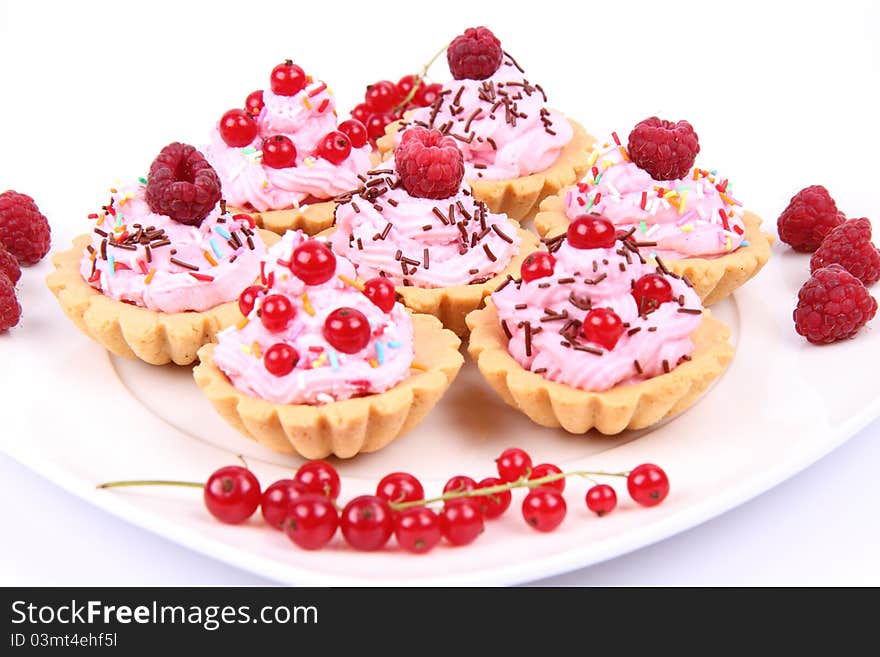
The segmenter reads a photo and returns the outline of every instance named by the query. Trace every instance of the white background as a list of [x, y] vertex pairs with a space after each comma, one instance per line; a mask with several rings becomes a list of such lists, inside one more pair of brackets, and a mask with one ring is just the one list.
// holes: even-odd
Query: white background
[[[210, 125], [229, 107], [239, 106], [249, 91], [264, 86], [270, 67], [287, 56], [332, 85], [342, 112], [354, 105], [368, 82], [414, 71], [446, 41], [468, 25], [489, 24], [532, 79], [547, 90], [552, 104], [579, 119], [593, 134], [626, 133], [636, 121], [652, 114], [691, 120], [700, 136], [702, 166], [722, 169], [731, 179], [739, 197], [771, 223], [794, 191], [809, 184], [825, 183], [847, 214], [877, 218], [876, 161], [880, 140], [877, 127], [880, 13], [871, 3], [609, 3], [559, 2], [518, 9], [516, 3], [445, 2], [431, 17], [402, 6], [335, 2], [303, 3], [0, 3], [1, 186], [33, 194], [59, 235], [72, 235], [114, 181], [142, 175], [160, 147], [173, 140], [204, 143]], [[880, 530], [875, 496], [880, 430], [876, 422], [854, 440], [795, 479], [706, 525], [612, 562], [550, 580], [557, 584], [880, 583]], [[190, 552], [87, 506], [3, 456], [0, 460], [4, 544], [0, 551], [0, 584], [260, 584], [260, 579]], [[38, 386], [39, 372], [16, 372], [26, 385]], [[438, 81], [448, 77], [442, 60], [432, 71]]]

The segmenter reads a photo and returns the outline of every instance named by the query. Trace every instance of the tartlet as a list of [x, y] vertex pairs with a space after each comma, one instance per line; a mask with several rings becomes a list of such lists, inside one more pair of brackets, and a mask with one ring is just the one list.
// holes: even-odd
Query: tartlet
[[[205, 345], [199, 352], [200, 363], [193, 369], [195, 380], [219, 414], [242, 434], [280, 453], [295, 453], [312, 459], [333, 455], [347, 459], [359, 453], [378, 450], [416, 426], [443, 395], [463, 364], [458, 338], [431, 316], [411, 313], [395, 300], [390, 285], [384, 296], [372, 297], [372, 284], [356, 281], [353, 265], [298, 232], [289, 233], [270, 250], [265, 267], [269, 285], [248, 303], [255, 303], [246, 322], [221, 332], [215, 345]], [[292, 273], [309, 247], [329, 264], [311, 284]], [[266, 305], [282, 294], [296, 310], [285, 325], [276, 324], [277, 307], [266, 321]], [[346, 316], [350, 335], [367, 326], [359, 343], [341, 342], [339, 328], [328, 328], [341, 316]]]

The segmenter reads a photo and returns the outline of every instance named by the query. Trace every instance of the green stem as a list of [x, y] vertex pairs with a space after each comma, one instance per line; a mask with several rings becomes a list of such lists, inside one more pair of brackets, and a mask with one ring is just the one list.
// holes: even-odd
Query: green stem
[[404, 99], [393, 109], [393, 113], [397, 113], [404, 109], [414, 97], [418, 90], [421, 86], [426, 75], [429, 69], [442, 53], [447, 49], [449, 44], [446, 44], [438, 51], [431, 58], [423, 67], [420, 73], [415, 76], [415, 83], [410, 91]]
[[172, 486], [196, 488], [204, 488], [204, 484], [196, 482], [175, 481], [169, 480], [133, 480], [129, 481], [118, 481], [102, 483], [97, 486], [98, 489], [102, 489], [133, 486]]
[[513, 482], [471, 490], [463, 490], [451, 491], [439, 496], [424, 500], [419, 500], [401, 503], [391, 503], [391, 507], [395, 510], [400, 510], [416, 506], [420, 506], [443, 502], [452, 499], [487, 496], [511, 490], [515, 488], [536, 488], [549, 483], [572, 476], [580, 477], [592, 480], [592, 476], [617, 477], [627, 477], [630, 472], [578, 471], [557, 473], [534, 479], [529, 479], [525, 476]]

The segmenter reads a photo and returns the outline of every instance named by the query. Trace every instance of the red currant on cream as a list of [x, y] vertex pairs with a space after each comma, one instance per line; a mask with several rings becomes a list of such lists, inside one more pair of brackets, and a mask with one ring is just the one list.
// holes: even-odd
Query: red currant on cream
[[371, 140], [376, 140], [384, 135], [386, 126], [396, 119], [391, 113], [385, 112], [380, 113], [374, 113], [369, 116], [365, 125], [367, 130], [368, 135]]
[[402, 472], [394, 472], [382, 478], [377, 486], [376, 495], [386, 500], [391, 503], [399, 504], [405, 502], [415, 501], [424, 499], [424, 490], [422, 485], [417, 478], [408, 473]]
[[557, 528], [563, 520], [567, 511], [567, 507], [564, 497], [555, 491], [542, 487], [530, 492], [523, 501], [522, 508], [523, 517], [530, 526], [541, 532], [550, 532]]
[[482, 514], [477, 503], [469, 498], [449, 499], [440, 514], [440, 529], [447, 541], [453, 545], [460, 546], [470, 544], [483, 532], [484, 524]]
[[[484, 516], [489, 519], [493, 519], [502, 515], [510, 506], [512, 499], [512, 495], [510, 490], [505, 490], [500, 492], [490, 493], [480, 497], [481, 506], [481, 510]], [[505, 484], [500, 478], [493, 477], [489, 477], [482, 480], [478, 483], [478, 488], [489, 488]]]
[[371, 107], [365, 103], [360, 103], [354, 107], [351, 113], [353, 119], [358, 121], [366, 126], [368, 120], [373, 111]]
[[600, 345], [608, 350], [612, 350], [625, 330], [621, 318], [612, 310], [605, 308], [596, 308], [588, 311], [581, 328], [581, 333], [587, 341]]
[[436, 513], [427, 507], [418, 506], [404, 509], [396, 514], [394, 520], [394, 531], [398, 544], [407, 551], [420, 554], [430, 551], [441, 539], [441, 533], [439, 519]]
[[244, 467], [238, 466], [226, 466], [215, 471], [206, 482], [203, 493], [205, 506], [213, 516], [222, 522], [230, 524], [239, 524], [251, 517], [260, 504], [261, 498], [260, 485], [254, 474]]
[[292, 501], [282, 527], [290, 540], [303, 549], [314, 550], [322, 548], [331, 540], [337, 529], [339, 522], [339, 515], [333, 502], [325, 496], [313, 494], [305, 494]]
[[368, 137], [365, 125], [362, 121], [355, 119], [350, 119], [340, 123], [337, 129], [348, 137], [353, 148], [360, 148], [366, 145]]
[[529, 476], [532, 466], [532, 462], [528, 453], [521, 449], [517, 448], [510, 448], [503, 451], [496, 461], [497, 470], [500, 478], [507, 483], [513, 482], [521, 478]]
[[656, 273], [644, 275], [636, 281], [632, 290], [632, 294], [636, 302], [640, 314], [646, 314], [655, 310], [662, 304], [672, 300], [673, 293], [671, 285], [665, 277]]
[[305, 73], [302, 68], [293, 63], [290, 59], [274, 67], [270, 76], [270, 81], [271, 89], [275, 94], [285, 96], [291, 96], [295, 95], [305, 87], [306, 81]]
[[264, 165], [276, 169], [287, 168], [296, 166], [296, 162], [297, 152], [294, 144], [291, 139], [283, 135], [276, 135], [264, 140], [262, 147], [262, 161]]
[[365, 281], [363, 292], [378, 308], [387, 313], [391, 311], [396, 301], [396, 294], [394, 286], [389, 280], [383, 277], [376, 277]]
[[387, 501], [379, 497], [371, 495], [363, 495], [353, 499], [343, 509], [340, 522], [343, 535], [350, 546], [357, 550], [372, 551], [382, 548], [388, 541], [393, 531], [393, 513]]
[[617, 504], [617, 497], [614, 488], [606, 484], [596, 484], [587, 491], [585, 498], [587, 508], [601, 517], [614, 510]]
[[524, 282], [529, 282], [536, 279], [548, 277], [553, 275], [555, 260], [554, 256], [547, 252], [541, 251], [535, 251], [527, 256], [523, 261], [521, 267], [521, 277]]
[[253, 309], [259, 294], [265, 291], [263, 287], [258, 285], [254, 285], [244, 289], [239, 297], [238, 304], [240, 312], [245, 316], [249, 315]]
[[589, 215], [582, 215], [572, 221], [568, 228], [567, 237], [568, 241], [572, 247], [579, 249], [609, 248], [614, 246], [616, 239], [616, 232], [614, 226], [609, 220], [602, 217]]
[[245, 108], [248, 113], [255, 117], [258, 116], [264, 106], [263, 95], [263, 90], [257, 90], [250, 93], [247, 97], [245, 103]]
[[[533, 480], [542, 478], [551, 475], [561, 474], [562, 470], [554, 464], [545, 463], [534, 466], [528, 480]], [[540, 488], [544, 488], [561, 493], [565, 490], [566, 481], [564, 477], [541, 485]]]
[[369, 344], [371, 336], [371, 327], [365, 315], [355, 308], [342, 307], [333, 311], [326, 317], [323, 328], [323, 336], [331, 346], [343, 353], [352, 354], [359, 352]]
[[331, 464], [320, 460], [306, 463], [299, 467], [292, 479], [305, 487], [308, 492], [325, 496], [332, 500], [338, 499], [341, 489], [341, 482], [337, 471]]
[[291, 346], [284, 343], [276, 343], [269, 347], [266, 351], [263, 357], [265, 369], [271, 374], [277, 377], [285, 376], [293, 370], [299, 359], [299, 353]]
[[308, 285], [316, 285], [321, 284], [331, 279], [336, 269], [336, 258], [332, 251], [323, 243], [315, 239], [308, 239], [297, 246], [293, 251], [289, 265], [291, 272]]
[[306, 488], [291, 479], [282, 479], [273, 483], [263, 492], [260, 505], [263, 517], [269, 525], [278, 529], [283, 529], [283, 522], [289, 514], [291, 503], [301, 496], [307, 494]]
[[223, 114], [220, 120], [219, 127], [220, 136], [227, 145], [231, 147], [243, 147], [247, 146], [256, 138], [258, 129], [253, 117], [245, 111], [241, 109], [232, 109]]
[[273, 294], [265, 297], [260, 310], [260, 316], [262, 323], [267, 330], [277, 332], [285, 329], [296, 314], [296, 309], [285, 295]]
[[365, 102], [376, 112], [385, 112], [391, 110], [398, 101], [398, 94], [396, 86], [391, 81], [383, 80], [369, 86], [365, 94]]
[[649, 507], [658, 505], [665, 499], [669, 492], [670, 487], [667, 475], [660, 467], [653, 464], [642, 464], [633, 469], [627, 477], [627, 488], [632, 499], [641, 505]]
[[351, 152], [352, 144], [348, 136], [344, 133], [337, 130], [329, 133], [318, 143], [317, 152], [318, 156], [334, 164], [340, 164], [348, 158]]

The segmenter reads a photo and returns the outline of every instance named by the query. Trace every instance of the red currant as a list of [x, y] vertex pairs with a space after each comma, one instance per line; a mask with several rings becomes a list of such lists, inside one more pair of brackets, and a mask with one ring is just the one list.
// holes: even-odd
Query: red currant
[[463, 475], [456, 475], [449, 479], [444, 486], [443, 493], [456, 492], [464, 492], [473, 490], [477, 488], [477, 483], [473, 478]]
[[285, 295], [273, 294], [265, 297], [262, 304], [260, 312], [260, 316], [262, 323], [267, 330], [277, 332], [285, 329], [296, 314], [296, 309]]
[[415, 553], [424, 553], [429, 551], [441, 540], [441, 533], [439, 519], [435, 512], [425, 506], [418, 506], [405, 509], [396, 514], [394, 520], [394, 531], [398, 544], [405, 550]]
[[332, 278], [336, 269], [336, 258], [332, 251], [321, 241], [314, 239], [308, 239], [299, 244], [293, 251], [289, 265], [291, 272], [308, 285], [316, 285], [324, 283]]
[[597, 308], [588, 311], [581, 328], [581, 333], [587, 341], [600, 345], [608, 350], [612, 350], [625, 330], [621, 318], [612, 310], [605, 308]]
[[251, 115], [240, 109], [232, 109], [223, 114], [220, 120], [219, 127], [220, 135], [224, 142], [231, 147], [246, 147], [256, 138], [258, 129], [256, 123]]
[[424, 499], [424, 490], [422, 485], [417, 478], [408, 473], [402, 472], [394, 472], [382, 478], [377, 486], [376, 495], [386, 500], [391, 503], [400, 503], [420, 500]]
[[245, 316], [249, 315], [253, 309], [259, 294], [265, 291], [264, 288], [258, 285], [254, 285], [247, 288], [243, 291], [239, 297], [238, 304], [240, 312]]
[[627, 478], [627, 488], [632, 499], [641, 505], [649, 507], [658, 505], [665, 499], [669, 492], [670, 486], [667, 475], [660, 467], [653, 464], [643, 464], [638, 466], [630, 472]]
[[640, 314], [646, 314], [655, 310], [662, 304], [672, 300], [673, 294], [671, 285], [665, 277], [656, 273], [644, 275], [636, 281], [632, 290], [632, 294], [636, 302]]
[[385, 112], [381, 113], [374, 113], [370, 115], [365, 124], [369, 138], [374, 141], [382, 137], [385, 133], [386, 126], [396, 119], [391, 113]]
[[315, 550], [322, 548], [331, 540], [336, 531], [339, 524], [339, 515], [333, 502], [325, 496], [313, 494], [304, 494], [292, 501], [282, 527], [286, 534], [295, 544], [304, 549]]
[[334, 164], [339, 164], [348, 158], [351, 152], [352, 146], [350, 139], [345, 133], [338, 131], [332, 131], [325, 136], [319, 143], [317, 147], [317, 155], [322, 158]]
[[416, 93], [414, 100], [417, 105], [424, 107], [432, 105], [436, 100], [442, 90], [442, 86], [438, 83], [427, 85], [423, 81]]
[[263, 90], [257, 90], [250, 93], [247, 97], [245, 103], [245, 107], [248, 113], [255, 117], [257, 117], [264, 106], [263, 95]]
[[[414, 87], [418, 79], [417, 75], [405, 75], [396, 83], [397, 98], [398, 96], [397, 103], [402, 102], [410, 93]], [[415, 99], [411, 99], [411, 102]]]
[[376, 112], [385, 112], [391, 110], [398, 101], [396, 86], [391, 81], [383, 80], [369, 86], [365, 94], [365, 102]]
[[269, 525], [278, 529], [283, 529], [283, 522], [289, 514], [291, 503], [301, 496], [307, 494], [305, 487], [291, 479], [282, 479], [273, 483], [263, 492], [261, 502], [261, 509], [263, 517]]
[[392, 309], [396, 301], [396, 292], [393, 284], [387, 279], [383, 277], [376, 277], [365, 281], [363, 293], [379, 308], [384, 312], [389, 313]]
[[348, 137], [353, 148], [360, 148], [366, 145], [368, 137], [364, 123], [356, 119], [350, 119], [340, 123], [337, 129]]
[[303, 485], [309, 492], [325, 496], [332, 500], [338, 499], [341, 489], [341, 482], [337, 471], [331, 464], [319, 460], [306, 463], [299, 467], [293, 478], [297, 482]]
[[393, 531], [393, 513], [387, 501], [379, 497], [371, 495], [362, 495], [351, 500], [342, 511], [340, 524], [343, 535], [350, 546], [357, 550], [372, 551], [382, 548], [388, 541]]
[[365, 125], [373, 111], [371, 107], [365, 103], [362, 103], [355, 106], [351, 113], [353, 119], [356, 120]]
[[[488, 494], [479, 498], [481, 505], [481, 510], [484, 516], [489, 519], [493, 519], [502, 515], [510, 506], [512, 499], [512, 495], [509, 489], [504, 491]], [[485, 488], [494, 487], [505, 483], [501, 479], [494, 477], [489, 477], [480, 481], [477, 486], [479, 488]]]
[[330, 312], [325, 320], [323, 328], [323, 336], [331, 346], [343, 353], [352, 354], [359, 352], [369, 344], [371, 336], [371, 327], [365, 315], [360, 311], [353, 308], [343, 307]]
[[517, 448], [508, 448], [496, 460], [496, 464], [499, 476], [503, 481], [509, 483], [528, 476], [531, 470], [532, 462], [528, 453], [521, 449]]
[[[528, 479], [533, 480], [545, 477], [551, 475], [561, 474], [562, 470], [555, 465], [547, 463], [535, 465]], [[539, 488], [543, 488], [555, 491], [561, 493], [565, 490], [566, 482], [565, 478], [559, 478], [559, 479], [540, 485]]]
[[474, 541], [484, 529], [483, 516], [476, 502], [470, 499], [461, 498], [448, 500], [440, 514], [439, 522], [441, 531], [446, 540], [452, 544], [458, 546], [466, 545]]
[[528, 282], [537, 279], [552, 276], [554, 271], [555, 261], [554, 256], [549, 253], [542, 251], [537, 251], [528, 255], [522, 262], [520, 271], [523, 282]]
[[614, 488], [607, 484], [599, 484], [590, 488], [587, 492], [585, 498], [588, 509], [601, 517], [614, 510], [617, 504], [617, 497]]
[[299, 359], [299, 355], [296, 349], [285, 343], [276, 343], [269, 347], [264, 354], [264, 366], [269, 373], [277, 377], [285, 376], [293, 370]]
[[566, 515], [567, 507], [564, 497], [558, 492], [542, 487], [529, 492], [522, 504], [522, 513], [526, 522], [535, 529], [542, 532], [550, 532], [557, 528], [561, 523]]
[[262, 161], [264, 165], [276, 169], [287, 168], [296, 166], [297, 151], [294, 144], [291, 139], [283, 135], [275, 135], [264, 141], [262, 147]]
[[306, 77], [302, 68], [296, 65], [290, 60], [286, 60], [285, 62], [274, 67], [270, 76], [270, 82], [271, 90], [276, 94], [284, 96], [293, 96], [300, 92], [306, 85]]
[[206, 482], [204, 489], [204, 503], [211, 514], [220, 521], [231, 524], [239, 524], [251, 517], [260, 504], [261, 497], [260, 486], [256, 476], [246, 468], [239, 466], [226, 466], [215, 471]]
[[571, 221], [567, 233], [567, 238], [572, 247], [580, 249], [609, 248], [614, 246], [616, 239], [616, 232], [612, 223], [607, 219], [597, 216], [583, 215]]

